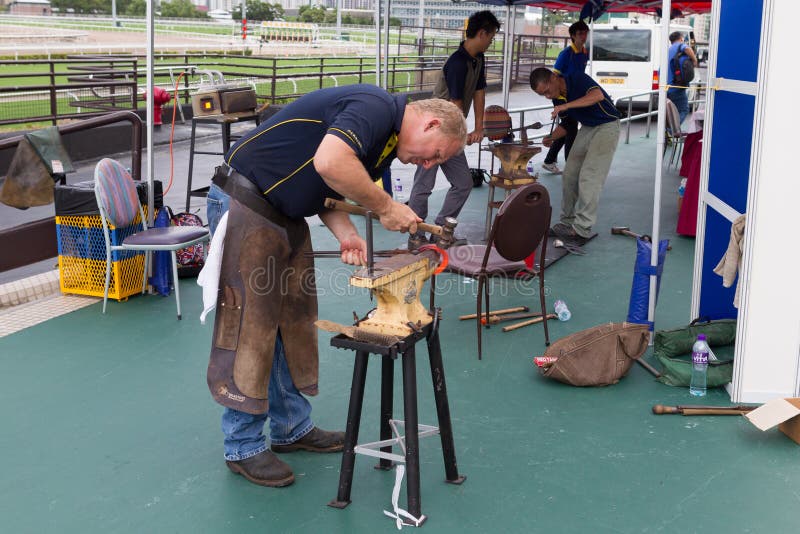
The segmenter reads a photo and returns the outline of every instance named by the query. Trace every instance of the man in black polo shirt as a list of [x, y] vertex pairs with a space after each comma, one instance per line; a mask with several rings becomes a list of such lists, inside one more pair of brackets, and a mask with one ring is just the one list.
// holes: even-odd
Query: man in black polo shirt
[[443, 162], [463, 149], [466, 136], [465, 120], [456, 106], [439, 99], [406, 104], [404, 95], [392, 95], [372, 85], [354, 85], [311, 92], [290, 104], [233, 145], [213, 181], [231, 197], [226, 223], [218, 226], [217, 233], [225, 232], [213, 340], [207, 378], [212, 397], [225, 407], [222, 419], [226, 465], [234, 472], [259, 485], [279, 487], [295, 481], [291, 468], [271, 453], [262, 429], [269, 418], [271, 449], [275, 452], [333, 452], [342, 450], [343, 432], [326, 432], [314, 426], [310, 417], [311, 406], [302, 394], [317, 395], [318, 384], [318, 358], [315, 322], [317, 307], [310, 234], [304, 218], [317, 213], [339, 241], [343, 263], [360, 264], [366, 261], [366, 245], [345, 212], [324, 209], [324, 198], [351, 198], [374, 212], [386, 229], [414, 232], [419, 219], [409, 207], [393, 201], [383, 189], [372, 183], [394, 159], [428, 167]]
[[[444, 64], [441, 76], [433, 92], [433, 97], [449, 100], [457, 105], [466, 118], [472, 105], [474, 111], [474, 130], [468, 134], [467, 144], [479, 142], [483, 136], [483, 118], [485, 103], [485, 89], [486, 85], [484, 55], [500, 26], [495, 16], [489, 10], [475, 13], [469, 17], [466, 30], [466, 39]], [[468, 198], [473, 186], [472, 179], [466, 157], [462, 152], [439, 165], [430, 167], [418, 166], [414, 178], [414, 182], [408, 205], [424, 220], [428, 214], [428, 199], [435, 185], [437, 172], [440, 166], [451, 186], [435, 220], [435, 224], [442, 225], [447, 217], [457, 217]], [[417, 248], [422, 242], [423, 235], [412, 235], [409, 239], [409, 248]]]

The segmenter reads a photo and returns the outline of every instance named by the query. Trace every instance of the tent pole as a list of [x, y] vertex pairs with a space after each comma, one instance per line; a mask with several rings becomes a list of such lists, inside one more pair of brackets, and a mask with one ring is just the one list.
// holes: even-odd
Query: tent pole
[[589, 62], [588, 60], [589, 68], [589, 76], [594, 78], [593, 63], [593, 39], [594, 23], [594, 19], [590, 17], [590, 26], [589, 49]]
[[390, 18], [391, 0], [386, 0], [384, 16], [384, 57], [383, 68], [384, 72], [383, 79], [383, 83], [382, 87], [388, 91], [389, 85], [389, 67], [388, 63], [389, 63]]
[[375, 83], [377, 86], [382, 87], [381, 78], [381, 43], [380, 20], [380, 0], [375, 0], [375, 11], [374, 15], [376, 36], [376, 45], [375, 49], [376, 53], [375, 62], [375, 74], [376, 78]]
[[503, 65], [502, 69], [503, 73], [502, 85], [503, 99], [503, 104], [504, 108], [508, 109], [510, 88], [510, 55], [511, 51], [510, 34], [510, 29], [512, 24], [510, 13], [511, 15], [511, 8], [510, 4], [506, 4], [506, 16], [504, 36], [503, 61]]
[[154, 165], [153, 140], [154, 126], [153, 122], [154, 112], [153, 94], [154, 84], [154, 0], [148, 0], [146, 7], [146, 57], [146, 90], [147, 94], [146, 105], [146, 123], [147, 127], [146, 140], [146, 150], [147, 158], [146, 173], [148, 206], [147, 219], [147, 226], [152, 228], [154, 217]]
[[[659, 94], [657, 128], [657, 147], [654, 192], [654, 197], [652, 231], [651, 268], [648, 309], [648, 321], [651, 326], [651, 345], [653, 341], [655, 306], [656, 302], [656, 292], [658, 277], [656, 273], [658, 262], [660, 231], [660, 217], [662, 186], [663, 158], [665, 140], [666, 98], [668, 74], [668, 53], [662, 52], [659, 79]], [[671, 10], [671, 0], [663, 0], [662, 7], [662, 36], [668, 36]], [[656, 44], [663, 47], [664, 42]]]

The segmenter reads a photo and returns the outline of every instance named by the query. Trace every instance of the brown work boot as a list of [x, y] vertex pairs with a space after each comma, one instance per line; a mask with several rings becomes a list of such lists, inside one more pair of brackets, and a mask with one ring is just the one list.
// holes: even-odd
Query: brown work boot
[[313, 427], [309, 433], [293, 443], [281, 445], [277, 444], [271, 444], [271, 450], [277, 453], [285, 453], [303, 450], [313, 452], [339, 452], [343, 450], [344, 432], [334, 431], [326, 431], [322, 430], [317, 427]]
[[290, 485], [294, 482], [294, 475], [289, 465], [279, 459], [270, 450], [265, 450], [258, 454], [243, 460], [235, 461], [227, 460], [226, 464], [232, 472], [241, 475], [254, 484], [271, 487], [282, 487]]

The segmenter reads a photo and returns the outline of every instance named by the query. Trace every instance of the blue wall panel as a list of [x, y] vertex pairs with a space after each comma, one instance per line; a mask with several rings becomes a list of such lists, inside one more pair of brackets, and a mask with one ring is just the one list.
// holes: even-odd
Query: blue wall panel
[[737, 309], [733, 307], [733, 300], [735, 295], [736, 281], [731, 288], [723, 288], [722, 283], [722, 277], [714, 273], [713, 270], [728, 248], [731, 225], [729, 221], [717, 212], [709, 208], [706, 212], [706, 231], [704, 245], [703, 267], [701, 277], [702, 283], [700, 297], [699, 316], [713, 319], [730, 318], [737, 318]]
[[713, 124], [713, 130], [709, 168], [709, 183], [708, 188], [711, 193], [740, 213], [744, 213], [746, 209], [755, 104], [754, 96], [718, 90], [715, 94]]
[[718, 55], [716, 70], [717, 77], [753, 82], [757, 81], [757, 75], [763, 2], [759, 0], [721, 0], [719, 32]]

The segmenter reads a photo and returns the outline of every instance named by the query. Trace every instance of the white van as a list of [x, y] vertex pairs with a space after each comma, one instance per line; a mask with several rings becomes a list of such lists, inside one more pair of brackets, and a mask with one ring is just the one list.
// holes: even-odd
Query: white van
[[[611, 24], [595, 24], [589, 36], [591, 43], [587, 43], [587, 48], [592, 44], [592, 59], [587, 68], [587, 73], [595, 79], [609, 94], [614, 102], [624, 111], [627, 107], [627, 100], [620, 102], [623, 97], [658, 89], [660, 67], [662, 54], [666, 54], [670, 44], [668, 35], [662, 36], [662, 28], [658, 24], [639, 22], [634, 19], [621, 19]], [[670, 32], [677, 31], [684, 33], [684, 41], [689, 45], [692, 27], [684, 25], [670, 25]], [[649, 96], [634, 97], [634, 108], [647, 108]]]

